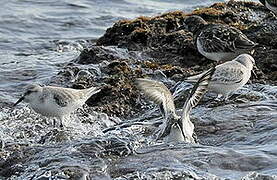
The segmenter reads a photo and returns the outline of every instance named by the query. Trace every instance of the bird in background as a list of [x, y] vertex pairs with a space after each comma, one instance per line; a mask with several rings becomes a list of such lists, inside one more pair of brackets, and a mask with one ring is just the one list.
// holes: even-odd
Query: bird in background
[[[218, 99], [222, 98], [222, 96], [225, 100], [228, 98], [229, 94], [241, 88], [247, 83], [251, 76], [251, 70], [252, 72], [254, 65], [255, 67], [255, 61], [253, 57], [251, 55], [247, 54], [241, 54], [231, 61], [228, 61], [215, 67], [215, 71], [211, 78], [211, 80], [208, 86], [209, 90], [218, 94]], [[202, 73], [194, 76], [188, 77], [183, 81], [190, 82], [196, 82], [207, 72]]]
[[194, 124], [190, 120], [190, 113], [193, 107], [195, 107], [198, 103], [207, 90], [209, 82], [215, 70], [216, 69], [212, 68], [202, 75], [192, 89], [183, 106], [182, 112], [181, 116], [177, 115], [176, 111], [173, 97], [171, 93], [167, 87], [161, 82], [155, 81], [153, 80], [140, 78], [136, 80], [137, 87], [151, 100], [162, 107], [162, 111], [164, 119], [163, 118], [163, 123], [159, 128], [158, 132], [157, 139], [165, 138], [166, 141], [184, 141], [190, 143], [195, 143], [193, 136], [194, 128]]
[[276, 14], [277, 12], [277, 1], [275, 0], [259, 0], [263, 5], [271, 11]]
[[[15, 106], [22, 101], [24, 101], [29, 104], [32, 109], [36, 112], [44, 116], [51, 117], [57, 117], [60, 121], [60, 127], [63, 128], [63, 119], [68, 116], [77, 109], [81, 107], [91, 96], [102, 90], [98, 87], [93, 87], [85, 89], [80, 90], [69, 88], [58, 87], [50, 86], [42, 86], [35, 84], [31, 84], [26, 87], [26, 91], [23, 95], [14, 105]], [[54, 119], [54, 126], [56, 125], [56, 121]]]
[[199, 53], [211, 60], [218, 61], [226, 61], [231, 60], [239, 55], [243, 53], [250, 53], [257, 44], [249, 39], [248, 37], [239, 30], [233, 27], [227, 25], [219, 24], [208, 24], [203, 18], [199, 16], [194, 15], [186, 18], [183, 25], [178, 29], [188, 28], [186, 29], [193, 33], [194, 37], [195, 44]]

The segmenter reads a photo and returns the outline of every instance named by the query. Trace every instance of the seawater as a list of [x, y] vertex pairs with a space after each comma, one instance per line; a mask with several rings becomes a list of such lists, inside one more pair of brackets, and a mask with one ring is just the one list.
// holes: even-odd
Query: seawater
[[[87, 178], [104, 179], [164, 179], [188, 177], [192, 179], [239, 179], [243, 177], [250, 179], [277, 179], [277, 153], [276, 149], [277, 141], [276, 134], [277, 122], [276, 87], [268, 85], [249, 84], [237, 92], [245, 97], [256, 96], [259, 100], [255, 102], [249, 102], [236, 105], [229, 104], [212, 108], [204, 104], [193, 110], [192, 115], [201, 144], [193, 145], [182, 143], [171, 144], [155, 143], [146, 136], [145, 128], [161, 121], [158, 109], [154, 107], [138, 119], [126, 120], [130, 125], [123, 128], [119, 128], [103, 134], [102, 130], [123, 121], [116, 117], [108, 117], [105, 113], [77, 111], [70, 121], [66, 130], [53, 129], [51, 119], [39, 116], [23, 104], [20, 108], [11, 108], [10, 104], [16, 100], [22, 92], [22, 87], [27, 84], [35, 82], [45, 84], [62, 69], [65, 64], [77, 57], [84, 48], [104, 34], [105, 30], [115, 22], [121, 19], [129, 19], [141, 16], [153, 16], [173, 10], [181, 10], [189, 12], [198, 7], [206, 6], [219, 1], [145, 0], [140, 1], [124, 0], [97, 0], [93, 1], [85, 0], [72, 1], [64, 0], [59, 1], [49, 0], [2, 0], [0, 10], [0, 108], [0, 151], [1, 159], [0, 164], [2, 168], [6, 158], [15, 159], [10, 163], [15, 163], [9, 171], [14, 175], [9, 179], [38, 179], [47, 178], [65, 179], [74, 171], [76, 175], [75, 179], [83, 179]], [[24, 159], [27, 153], [32, 158]], [[1, 168], [0, 173], [4, 173]]]
[[47, 84], [50, 78], [58, 72], [64, 64], [77, 57], [82, 49], [87, 46], [89, 40], [92, 42], [104, 34], [105, 30], [115, 22], [122, 19], [131, 19], [140, 16], [152, 16], [173, 10], [177, 10], [190, 11], [197, 7], [209, 5], [217, 1], [185, 1], [177, 0], [173, 1], [149, 0], [138, 1], [126, 0], [85, 0], [71, 1], [63, 0], [59, 1], [49, 0], [2, 0], [0, 10], [0, 94], [0, 102], [13, 102], [21, 91], [22, 87], [29, 83], [35, 82]]

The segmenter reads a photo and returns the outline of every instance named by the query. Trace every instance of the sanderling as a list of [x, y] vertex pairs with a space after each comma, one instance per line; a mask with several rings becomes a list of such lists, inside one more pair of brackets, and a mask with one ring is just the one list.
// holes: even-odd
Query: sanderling
[[[222, 96], [224, 96], [226, 100], [227, 99], [229, 94], [234, 91], [241, 88], [242, 87], [247, 83], [250, 78], [252, 69], [255, 65], [255, 61], [253, 57], [250, 55], [246, 54], [242, 54], [237, 57], [231, 61], [226, 62], [215, 67], [216, 69], [212, 77], [208, 87], [209, 90], [214, 92], [218, 94], [218, 99]], [[197, 82], [197, 81], [205, 72], [201, 73], [201, 74], [189, 77], [184, 80], [187, 82]]]
[[[193, 15], [195, 16], [189, 16], [184, 22], [184, 26], [188, 28], [188, 30], [192, 32], [194, 36], [195, 45], [200, 53], [207, 58], [216, 61], [222, 61], [222, 60], [226, 61], [231, 60], [239, 55], [243, 53], [250, 53], [250, 52], [256, 44], [252, 41], [245, 35], [239, 30], [233, 27], [227, 25], [219, 24], [208, 24], [204, 19], [199, 16]], [[178, 28], [181, 29], [183, 28]]]
[[[34, 84], [32, 85], [28, 85], [24, 94], [14, 105], [15, 106], [22, 101], [24, 101], [28, 103], [34, 111], [44, 116], [51, 117], [56, 117], [60, 119], [60, 127], [63, 127], [62, 121], [64, 117], [69, 115], [78, 108], [79, 108], [94, 94], [98, 93], [101, 89], [97, 87], [93, 87], [85, 89], [79, 90], [75, 89], [58, 87], [50, 86], [45, 86], [43, 87], [39, 85]], [[55, 125], [55, 119], [54, 121], [54, 127]]]
[[194, 128], [194, 124], [190, 120], [190, 113], [191, 109], [197, 105], [201, 98], [207, 90], [208, 85], [212, 75], [216, 68], [212, 68], [204, 74], [194, 86], [189, 96], [184, 104], [181, 117], [176, 114], [175, 106], [172, 94], [166, 86], [161, 82], [156, 81], [152, 80], [139, 78], [136, 82], [139, 89], [143, 91], [146, 96], [151, 100], [160, 105], [164, 117], [164, 121], [159, 130], [157, 137], [157, 139], [165, 138], [168, 141], [183, 141], [191, 143], [194, 143], [195, 141], [193, 137]]
[[275, 13], [277, 13], [277, 1], [275, 0], [260, 0], [260, 1], [264, 6], [270, 10]]

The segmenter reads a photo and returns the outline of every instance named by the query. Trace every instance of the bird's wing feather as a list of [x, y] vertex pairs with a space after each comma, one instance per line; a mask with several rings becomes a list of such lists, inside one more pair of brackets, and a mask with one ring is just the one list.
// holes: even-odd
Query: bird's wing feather
[[205, 71], [199, 74], [190, 76], [185, 78], [184, 81], [187, 82], [192, 82], [193, 83], [198, 81], [207, 71]]
[[224, 64], [217, 66], [216, 70], [213, 75], [211, 81], [212, 83], [219, 84], [235, 84], [241, 82], [243, 79], [243, 74], [244, 72], [242, 68], [243, 68], [239, 63], [232, 61], [231, 61]]
[[207, 52], [234, 52], [235, 50], [235, 48], [233, 42], [234, 40], [229, 36], [228, 29], [227, 27], [220, 25], [215, 25], [211, 24], [206, 26], [199, 35], [198, 38], [198, 39], [202, 45], [204, 50]]
[[101, 91], [101, 88], [95, 87], [93, 87], [85, 89], [77, 90], [78, 89], [64, 88], [60, 87], [46, 86], [48, 87], [44, 87], [44, 91], [43, 93], [44, 95], [51, 94], [53, 95], [53, 99], [56, 103], [58, 105], [62, 107], [64, 107], [71, 103], [77, 102], [81, 104], [86, 102], [88, 98], [94, 94], [99, 93], [97, 92]]
[[192, 108], [196, 106], [204, 94], [207, 92], [209, 83], [215, 71], [215, 67], [214, 67], [210, 69], [209, 69], [198, 81], [194, 86], [189, 95], [183, 107], [182, 115], [182, 119], [187, 115], [189, 114]]
[[237, 31], [238, 31], [237, 34], [238, 34], [234, 41], [234, 46], [239, 49], [250, 49], [256, 45], [258, 45], [249, 39], [248, 38], [247, 36], [240, 31], [234, 28], [232, 28], [234, 32]]
[[174, 115], [176, 115], [174, 102], [173, 99], [172, 95], [168, 88], [161, 82], [156, 81], [147, 79], [139, 78], [136, 81], [137, 86], [140, 90], [144, 92], [144, 93], [148, 98], [161, 106], [165, 117], [164, 116], [164, 121], [162, 125], [157, 134], [157, 139], [160, 139], [166, 136], [170, 133], [171, 127], [174, 122], [173, 122], [171, 117], [169, 117], [169, 114]]
[[78, 90], [66, 88], [63, 88], [59, 87], [59, 88], [51, 86], [46, 86], [45, 88], [44, 86], [43, 94], [46, 95], [52, 94], [52, 97], [54, 101], [58, 105], [62, 107], [66, 107], [68, 104], [72, 103], [80, 98], [78, 93], [77, 92]]
[[53, 99], [55, 100], [56, 104], [57, 104], [62, 107], [66, 107], [69, 103], [69, 100], [68, 99], [64, 99], [64, 96], [58, 93], [54, 93], [56, 94], [53, 94]]
[[181, 118], [178, 122], [179, 126], [181, 126], [183, 135], [184, 135], [185, 141], [193, 143], [194, 141], [193, 137], [192, 137], [194, 130], [194, 126], [192, 122], [190, 121], [189, 116], [190, 112], [194, 106], [195, 107], [198, 104], [203, 95], [207, 92], [209, 83], [211, 79], [211, 78], [215, 71], [215, 67], [209, 69], [198, 81], [194, 86], [184, 104]]
[[175, 107], [172, 95], [168, 88], [161, 82], [156, 81], [147, 79], [139, 78], [136, 81], [136, 82], [138, 89], [142, 90], [146, 96], [157, 104], [161, 104], [166, 112], [165, 112], [166, 114], [170, 112], [175, 113]]

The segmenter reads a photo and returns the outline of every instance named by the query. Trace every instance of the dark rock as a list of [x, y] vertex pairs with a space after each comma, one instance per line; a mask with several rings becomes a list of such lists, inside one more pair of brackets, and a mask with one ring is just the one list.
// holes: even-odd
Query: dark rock
[[13, 175], [18, 175], [22, 172], [24, 171], [23, 162], [25, 162], [27, 158], [33, 154], [34, 152], [35, 151], [31, 151], [25, 152], [26, 148], [24, 145], [12, 144], [11, 145], [7, 145], [5, 148], [5, 151], [1, 152], [0, 153], [0, 178], [1, 176], [6, 177], [10, 177]]
[[96, 64], [100, 63], [104, 61], [111, 60], [115, 60], [119, 58], [115, 53], [114, 55], [114, 51], [107, 49], [95, 46], [94, 46], [90, 48], [92, 49], [84, 49], [79, 56], [74, 62], [80, 64]]
[[[162, 64], [171, 64], [183, 67], [189, 67], [197, 65], [201, 65], [200, 72], [211, 62], [200, 55], [194, 47], [192, 34], [185, 30], [177, 30], [182, 24], [187, 15], [198, 15], [202, 17], [210, 23], [223, 23], [237, 28], [241, 30], [252, 40], [260, 44], [255, 50], [254, 58], [256, 59], [257, 65], [263, 73], [259, 72], [257, 73], [266, 75], [258, 78], [263, 78], [268, 81], [275, 70], [276, 72], [276, 58], [273, 58], [276, 46], [277, 46], [276, 26], [277, 22], [276, 17], [268, 18], [269, 11], [260, 4], [252, 2], [246, 2], [230, 1], [227, 3], [217, 3], [209, 7], [197, 9], [189, 14], [179, 11], [171, 12], [155, 17], [142, 17], [132, 20], [123, 20], [115, 23], [113, 27], [109, 28], [103, 36], [97, 40], [97, 44], [106, 46], [110, 45], [124, 47], [130, 50], [144, 51], [156, 61]], [[268, 56], [265, 58], [265, 53]], [[263, 48], [260, 46], [266, 46]]]

